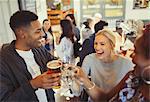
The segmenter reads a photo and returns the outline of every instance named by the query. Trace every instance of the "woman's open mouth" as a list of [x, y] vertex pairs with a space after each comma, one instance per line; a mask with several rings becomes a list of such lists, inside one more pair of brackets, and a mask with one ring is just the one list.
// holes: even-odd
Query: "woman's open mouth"
[[100, 56], [104, 54], [104, 50], [103, 52], [96, 52], [98, 56], [99, 54]]

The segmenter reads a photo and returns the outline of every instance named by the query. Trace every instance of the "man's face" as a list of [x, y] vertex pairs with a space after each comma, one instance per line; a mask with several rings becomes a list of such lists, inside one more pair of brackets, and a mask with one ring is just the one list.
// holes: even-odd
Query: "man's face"
[[31, 26], [27, 28], [24, 29], [26, 29], [25, 40], [26, 46], [30, 48], [36, 48], [41, 46], [42, 44], [41, 45], [42, 33], [43, 35], [41, 25], [39, 21], [37, 20], [32, 22], [31, 22], [30, 26], [31, 24]]

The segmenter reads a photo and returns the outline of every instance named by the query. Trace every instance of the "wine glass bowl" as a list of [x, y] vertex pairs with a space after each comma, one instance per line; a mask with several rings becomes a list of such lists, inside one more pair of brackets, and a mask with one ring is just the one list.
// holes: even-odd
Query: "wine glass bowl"
[[74, 71], [75, 67], [72, 65], [68, 64], [64, 64], [64, 65], [61, 70], [62, 75], [61, 78], [61, 95], [66, 97], [66, 100], [70, 99], [71, 96], [71, 98], [75, 96], [79, 96], [80, 92], [79, 94], [80, 91], [80, 87], [79, 89], [80, 85], [77, 84], [75, 80], [74, 73], [75, 75], [75, 69]]

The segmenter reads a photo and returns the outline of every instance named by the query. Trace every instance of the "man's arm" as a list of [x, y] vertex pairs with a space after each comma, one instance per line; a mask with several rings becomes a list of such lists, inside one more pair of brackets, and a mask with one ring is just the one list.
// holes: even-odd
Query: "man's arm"
[[7, 70], [7, 68], [8, 66], [1, 61], [0, 68], [0, 101], [13, 101], [17, 100], [18, 101], [29, 100], [28, 98], [31, 96], [32, 96], [30, 100], [35, 99], [32, 97], [34, 96], [36, 97], [34, 92], [36, 91], [34, 90], [29, 82], [29, 81], [24, 80], [20, 85], [18, 83], [16, 78], [16, 80], [12, 79], [15, 77], [11, 72], [11, 70]]
[[[44, 73], [37, 77], [33, 79], [30, 78], [29, 75], [25, 75], [28, 73], [22, 72], [18, 72], [20, 71], [18, 66], [14, 63], [9, 64], [12, 59], [8, 58], [11, 60], [9, 61], [5, 59], [0, 56], [2, 60], [0, 62], [0, 101], [33, 101], [37, 101], [37, 98], [35, 94], [35, 90], [38, 88], [49, 89], [53, 86], [58, 85], [59, 82], [60, 84], [60, 73], [54, 74], [47, 74], [47, 72]], [[20, 62], [17, 63], [21, 63], [21, 60]], [[23, 67], [22, 71], [24, 69]]]

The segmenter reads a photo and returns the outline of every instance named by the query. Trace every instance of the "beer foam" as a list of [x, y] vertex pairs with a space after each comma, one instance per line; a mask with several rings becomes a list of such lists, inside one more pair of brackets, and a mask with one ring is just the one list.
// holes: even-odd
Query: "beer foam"
[[51, 61], [47, 63], [47, 67], [51, 69], [56, 69], [62, 66], [62, 62], [58, 60], [54, 60], [52, 61]]

